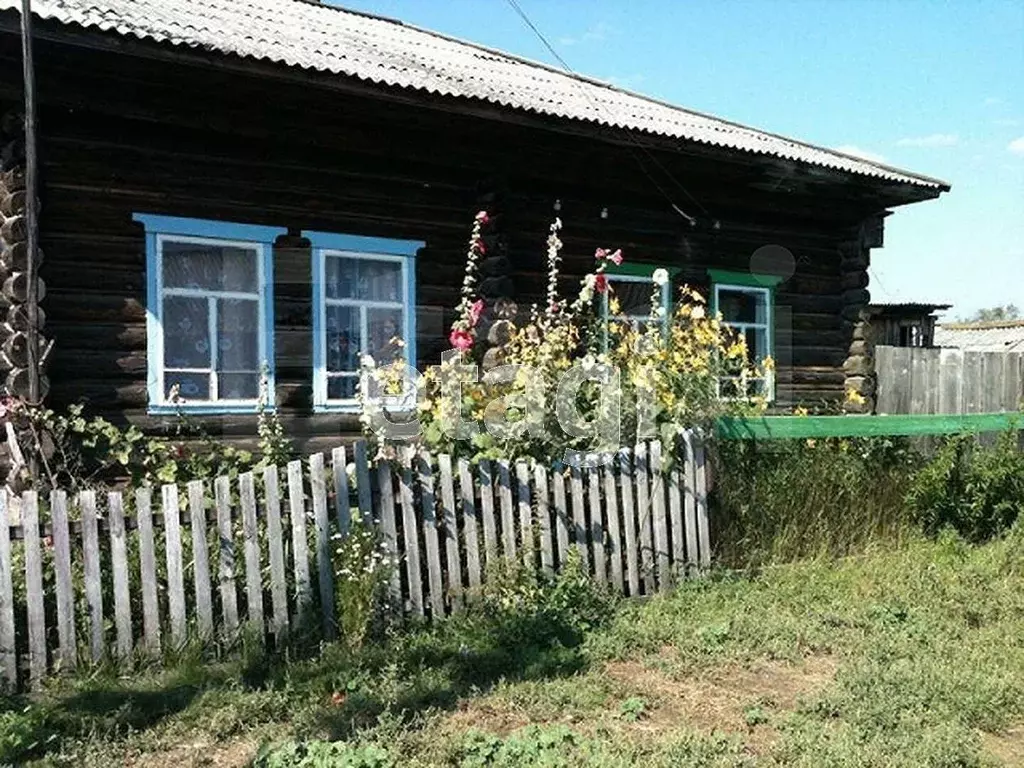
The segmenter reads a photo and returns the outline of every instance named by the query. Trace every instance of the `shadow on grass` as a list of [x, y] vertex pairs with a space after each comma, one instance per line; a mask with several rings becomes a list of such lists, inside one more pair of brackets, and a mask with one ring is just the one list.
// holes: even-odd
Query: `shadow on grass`
[[0, 741], [0, 765], [17, 764], [45, 753], [53, 742], [100, 734], [107, 736], [122, 735], [134, 730], [147, 728], [185, 709], [206, 686], [208, 681], [179, 679], [149, 688], [130, 688], [116, 682], [92, 682], [72, 692], [47, 694], [40, 700], [28, 697], [7, 698], [0, 703], [0, 729], [4, 732]]
[[[587, 662], [579, 646], [583, 638], [580, 634], [548, 617], [528, 615], [495, 623], [464, 618], [452, 619], [434, 628], [413, 631], [396, 639], [390, 648], [368, 648], [359, 654], [362, 658], [355, 679], [368, 673], [393, 676], [392, 684], [386, 686], [358, 685], [347, 691], [342, 704], [324, 709], [316, 718], [316, 725], [332, 739], [346, 739], [359, 729], [374, 725], [383, 713], [389, 712], [408, 723], [429, 709], [452, 710], [461, 697], [485, 693], [501, 680], [516, 681], [570, 676], [584, 670]], [[344, 674], [339, 675], [326, 657], [303, 678], [303, 684], [315, 686], [323, 672], [335, 672], [333, 680], [344, 682]], [[297, 679], [293, 671], [290, 679], [294, 683]]]

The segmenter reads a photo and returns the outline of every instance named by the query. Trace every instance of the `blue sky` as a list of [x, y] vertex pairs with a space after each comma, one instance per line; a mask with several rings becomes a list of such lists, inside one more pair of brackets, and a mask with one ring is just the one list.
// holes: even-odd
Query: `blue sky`
[[[936, 301], [955, 305], [949, 316], [967, 315], [982, 307], [1014, 302], [1024, 310], [1024, 0], [631, 0], [519, 0], [521, 6], [574, 70], [685, 106], [810, 142], [876, 158], [951, 182], [953, 190], [938, 200], [901, 208], [887, 220], [886, 248], [874, 252], [871, 289], [874, 299]], [[395, 18], [545, 62], [557, 63], [504, 0], [345, 0], [339, 5]]]

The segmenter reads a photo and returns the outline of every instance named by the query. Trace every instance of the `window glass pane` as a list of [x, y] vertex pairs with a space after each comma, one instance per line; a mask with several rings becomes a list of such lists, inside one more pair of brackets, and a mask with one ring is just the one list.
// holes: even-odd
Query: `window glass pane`
[[610, 283], [614, 291], [613, 295], [618, 301], [620, 309], [620, 314], [644, 320], [650, 318], [651, 296], [654, 289], [653, 283], [649, 281], [629, 281], [610, 278]]
[[325, 265], [326, 294], [328, 298], [341, 299], [345, 298], [372, 301], [400, 302], [402, 298], [402, 272], [401, 263], [394, 261], [375, 260], [367, 258], [351, 258], [335, 256], [327, 256]]
[[399, 356], [400, 350], [393, 342], [394, 338], [401, 339], [403, 335], [403, 310], [395, 309], [375, 309], [371, 308], [367, 310], [368, 330], [368, 352], [377, 362], [389, 362]]
[[258, 301], [252, 300], [223, 299], [218, 301], [218, 360], [217, 369], [221, 371], [254, 372], [260, 369], [261, 362], [259, 358], [259, 320]]
[[164, 378], [166, 390], [165, 397], [169, 395], [174, 385], [178, 385], [179, 396], [186, 400], [210, 400], [210, 379], [209, 374], [183, 373], [166, 370]]
[[218, 398], [234, 400], [255, 400], [259, 395], [259, 375], [256, 371], [248, 373], [218, 373]]
[[328, 371], [359, 371], [359, 357], [361, 349], [360, 312], [358, 308], [343, 306], [327, 306], [325, 316], [326, 356], [326, 367]]
[[330, 377], [328, 380], [328, 398], [333, 400], [336, 399], [354, 399], [356, 396], [358, 377], [354, 376], [347, 376], [343, 377]]
[[213, 291], [258, 292], [258, 267], [257, 262], [258, 250], [254, 248], [162, 240], [163, 282], [164, 288], [182, 288]]
[[718, 308], [726, 322], [735, 322], [767, 324], [766, 294], [760, 291], [744, 291], [733, 289], [720, 289], [718, 293]]
[[164, 366], [171, 368], [209, 368], [212, 360], [209, 339], [209, 309], [208, 300], [204, 298], [171, 297], [163, 298]]
[[749, 359], [753, 361], [760, 361], [768, 356], [767, 339], [767, 332], [763, 329], [747, 329], [744, 333]]

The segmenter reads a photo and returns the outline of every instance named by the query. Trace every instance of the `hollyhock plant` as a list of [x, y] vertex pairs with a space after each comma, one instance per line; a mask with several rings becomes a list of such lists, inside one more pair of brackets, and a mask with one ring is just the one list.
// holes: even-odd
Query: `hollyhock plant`
[[[595, 450], [592, 435], [568, 434], [558, 420], [554, 397], [567, 371], [578, 366], [591, 374], [609, 368], [619, 372], [613, 384], [584, 380], [575, 400], [579, 411], [589, 419], [602, 418], [611, 401], [622, 403], [618, 416], [622, 446], [657, 436], [668, 448], [686, 428], [708, 426], [717, 416], [759, 412], [770, 383], [770, 360], [759, 366], [750, 363], [745, 342], [723, 322], [720, 315], [710, 313], [703, 297], [687, 285], [677, 290], [674, 306], [665, 307], [664, 297], [671, 278], [664, 268], [654, 270], [649, 281], [651, 305], [646, 321], [623, 315], [607, 270], [625, 262], [621, 249], [597, 248], [590, 271], [580, 276], [577, 295], [571, 300], [559, 296], [562, 221], [554, 219], [547, 237], [547, 288], [543, 305], [534, 305], [500, 349], [501, 364], [512, 366], [513, 378], [466, 381], [462, 357], [477, 350], [477, 328], [485, 306], [475, 294], [480, 231], [488, 218], [479, 214], [474, 221], [460, 303], [448, 340], [459, 353], [430, 368], [422, 377], [415, 411], [419, 421], [419, 443], [432, 451], [470, 460], [535, 458], [546, 462], [564, 457], [567, 451], [586, 453]], [[388, 436], [382, 427], [366, 430], [383, 446]], [[377, 369], [378, 380], [390, 380], [391, 373]], [[370, 402], [364, 406], [364, 416], [375, 407]]]
[[471, 333], [468, 331], [456, 328], [451, 331], [449, 338], [452, 347], [462, 352], [470, 351], [474, 344], [474, 339]]

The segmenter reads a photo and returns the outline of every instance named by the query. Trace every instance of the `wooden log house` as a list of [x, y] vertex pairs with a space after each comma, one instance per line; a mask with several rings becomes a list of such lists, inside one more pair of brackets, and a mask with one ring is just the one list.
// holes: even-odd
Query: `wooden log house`
[[[674, 283], [698, 286], [745, 327], [755, 352], [775, 358], [774, 407], [842, 398], [848, 382], [870, 395], [869, 362], [860, 354], [858, 328], [868, 301], [869, 250], [882, 245], [882, 221], [895, 207], [935, 198], [950, 188], [943, 182], [679, 108], [560, 70], [393, 21], [302, 0], [34, 0], [41, 220], [43, 336], [54, 343], [45, 371], [47, 400], [54, 409], [84, 400], [91, 412], [159, 431], [181, 406], [217, 433], [238, 440], [253, 438], [258, 368], [265, 364], [284, 427], [307, 450], [320, 450], [359, 430], [351, 402], [353, 361], [391, 332], [405, 333], [419, 367], [438, 362], [458, 298], [470, 224], [480, 208], [491, 213], [484, 293], [526, 305], [544, 296], [544, 241], [554, 215], [564, 221], [564, 290], [574, 290], [598, 246], [622, 248], [629, 267], [618, 284], [625, 297], [658, 266], [670, 269]], [[4, 279], [16, 279], [22, 239], [23, 90], [18, 0], [0, 0], [0, 112], [2, 120]], [[17, 291], [5, 284], [1, 342], [15, 337], [23, 323]], [[20, 364], [5, 346], [6, 369]], [[168, 401], [174, 383], [184, 407]]]

